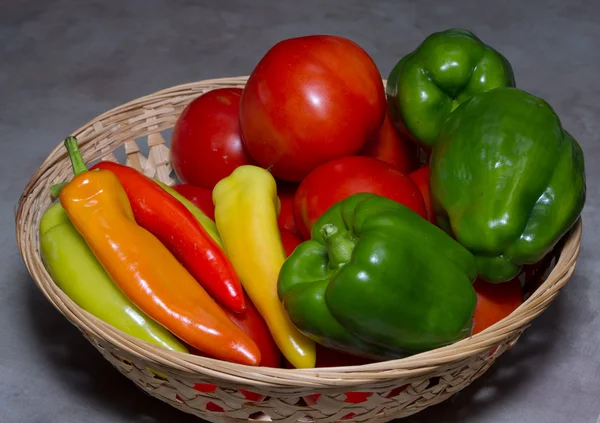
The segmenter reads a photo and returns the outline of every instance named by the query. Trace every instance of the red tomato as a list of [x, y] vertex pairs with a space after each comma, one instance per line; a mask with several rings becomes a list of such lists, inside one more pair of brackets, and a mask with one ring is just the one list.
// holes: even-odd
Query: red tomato
[[495, 284], [478, 279], [474, 283], [474, 288], [477, 294], [478, 302], [474, 314], [474, 320], [473, 335], [480, 332], [506, 317], [522, 304], [523, 300], [523, 293], [520, 281], [516, 278], [507, 282]]
[[299, 186], [294, 199], [294, 215], [297, 227], [304, 239], [309, 239], [311, 228], [321, 215], [334, 204], [355, 193], [366, 192], [377, 194], [406, 205], [426, 219], [426, 207], [422, 196], [416, 184], [406, 175], [395, 169], [392, 165], [370, 157], [358, 156], [349, 156], [329, 162], [319, 167], [309, 174]]
[[361, 151], [359, 155], [370, 156], [386, 162], [390, 164], [403, 173], [410, 173], [418, 167], [419, 161], [419, 149], [417, 145], [399, 133], [393, 124], [387, 112], [386, 116], [381, 127], [373, 137], [369, 139]]
[[239, 106], [242, 89], [236, 88], [223, 88], [210, 91], [193, 100], [183, 111], [176, 122], [171, 139], [170, 152], [171, 161], [174, 171], [181, 182], [212, 189], [217, 182], [223, 178], [230, 175], [234, 169], [242, 165], [255, 163], [246, 151], [241, 138], [239, 124]]
[[254, 340], [260, 350], [261, 356], [260, 366], [277, 368], [281, 366], [282, 355], [275, 342], [266, 323], [246, 293], [244, 293], [245, 298], [245, 302], [247, 306], [245, 313], [234, 313], [224, 308], [223, 309], [234, 323]]
[[286, 229], [280, 228], [281, 238], [286, 255], [288, 258], [292, 254], [294, 250], [298, 245], [302, 243], [302, 240], [292, 233]]
[[338, 36], [312, 35], [284, 40], [272, 47], [260, 61], [250, 76], [243, 92], [240, 107], [240, 123], [244, 141], [249, 153], [262, 167], [270, 168], [273, 175], [286, 181], [300, 181], [317, 166], [333, 159], [358, 153], [369, 138], [375, 134], [383, 122], [387, 107], [381, 76], [374, 62], [364, 50], [352, 41]]
[[410, 178], [415, 182], [421, 192], [424, 199], [427, 211], [427, 218], [431, 223], [436, 224], [436, 219], [434, 211], [431, 202], [429, 187], [429, 173], [430, 167], [427, 165], [420, 168], [409, 174]]
[[211, 219], [214, 220], [214, 210], [215, 208], [212, 199], [212, 191], [203, 187], [200, 187], [188, 184], [179, 184], [172, 187], [181, 195], [193, 203], [205, 214]]
[[278, 196], [280, 200], [281, 207], [278, 219], [278, 225], [281, 229], [285, 229], [293, 234], [298, 235], [293, 214], [293, 204], [295, 192], [298, 186], [296, 185], [278, 182]]

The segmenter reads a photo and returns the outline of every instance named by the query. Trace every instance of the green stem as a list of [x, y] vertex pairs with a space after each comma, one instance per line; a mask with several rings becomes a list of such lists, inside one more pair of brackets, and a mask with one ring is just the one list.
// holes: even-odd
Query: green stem
[[340, 233], [337, 227], [331, 224], [325, 224], [321, 230], [321, 234], [325, 242], [328, 251], [329, 259], [329, 266], [332, 268], [337, 268], [342, 266], [349, 262], [352, 256], [353, 251], [355, 247], [355, 241], [351, 238], [349, 233]]
[[51, 200], [54, 201], [59, 198], [62, 188], [68, 184], [70, 182], [62, 182], [64, 183], [59, 183], [54, 185], [50, 187]]
[[[74, 175], [76, 176], [84, 172], [88, 171], [87, 167], [79, 150], [77, 141], [76, 137], [70, 136], [64, 140], [64, 145], [67, 150], [71, 162]], [[50, 187], [50, 192], [52, 201], [54, 201], [58, 198], [63, 187], [67, 185], [69, 181], [57, 184]]]
[[73, 170], [74, 175], [76, 176], [88, 170], [86, 165], [80, 152], [78, 146], [77, 140], [74, 136], [69, 136], [64, 140], [64, 144], [66, 148], [70, 158]]

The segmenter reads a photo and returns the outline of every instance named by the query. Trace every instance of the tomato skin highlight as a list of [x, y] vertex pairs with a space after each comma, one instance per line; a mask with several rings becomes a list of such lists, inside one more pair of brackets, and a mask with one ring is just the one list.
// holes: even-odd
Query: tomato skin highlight
[[374, 62], [366, 52], [355, 43], [342, 37], [326, 35], [312, 35], [284, 40], [272, 47], [259, 62], [251, 74], [245, 86], [240, 105], [240, 126], [246, 148], [259, 165], [270, 170], [277, 178], [298, 183], [311, 171], [319, 165], [336, 158], [357, 154], [368, 140], [378, 131], [384, 119], [387, 108], [382, 78]]

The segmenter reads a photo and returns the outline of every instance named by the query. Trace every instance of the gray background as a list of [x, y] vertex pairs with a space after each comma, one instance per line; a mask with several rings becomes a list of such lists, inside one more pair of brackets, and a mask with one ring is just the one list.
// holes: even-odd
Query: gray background
[[208, 78], [248, 74], [267, 49], [283, 38], [314, 33], [332, 33], [352, 38], [370, 53], [385, 77], [395, 62], [432, 32], [453, 27], [467, 27], [505, 54], [513, 64], [519, 86], [550, 101], [560, 115], [566, 128], [581, 142], [586, 155], [589, 194], [584, 214], [584, 243], [576, 274], [548, 311], [539, 317], [514, 350], [507, 353], [480, 380], [447, 402], [404, 421], [413, 422], [561, 422], [570, 421], [595, 423], [600, 413], [598, 286], [600, 268], [596, 259], [599, 231], [597, 178], [600, 170], [595, 161], [600, 157], [597, 140], [600, 129], [600, 2], [593, 0], [475, 2], [465, 1], [250, 1], [114, 1], [85, 1], [1, 0], [0, 5], [0, 246], [0, 423], [70, 422], [105, 423], [195, 422], [200, 421], [146, 396], [116, 371], [49, 305], [34, 285], [21, 260], [15, 243], [13, 209], [25, 184], [53, 147], [67, 134], [100, 113], [132, 99], [172, 85]]

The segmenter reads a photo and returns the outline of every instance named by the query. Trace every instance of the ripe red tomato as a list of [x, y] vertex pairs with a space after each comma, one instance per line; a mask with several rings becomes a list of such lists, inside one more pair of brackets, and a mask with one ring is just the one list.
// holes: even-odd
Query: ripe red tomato
[[427, 211], [427, 218], [431, 223], [436, 224], [436, 219], [434, 211], [431, 202], [429, 187], [429, 176], [430, 168], [428, 164], [410, 173], [409, 176], [416, 184], [421, 192], [424, 199]]
[[370, 157], [358, 156], [348, 156], [322, 165], [309, 174], [301, 183], [294, 198], [294, 215], [297, 228], [304, 239], [309, 239], [312, 226], [326, 210], [336, 203], [355, 193], [366, 192], [377, 194], [394, 200], [410, 208], [425, 218], [427, 214], [424, 200], [416, 184], [406, 175], [395, 169], [392, 165]]
[[239, 107], [242, 89], [236, 88], [223, 88], [210, 91], [193, 100], [183, 111], [176, 122], [171, 139], [170, 152], [171, 163], [176, 174], [181, 182], [212, 189], [217, 182], [223, 178], [229, 176], [234, 169], [242, 165], [255, 163], [246, 151], [240, 134], [239, 119]]
[[296, 236], [296, 235], [285, 229], [280, 228], [281, 240], [287, 257], [289, 257], [297, 246], [302, 243], [302, 240]]
[[212, 191], [206, 188], [187, 184], [179, 184], [172, 187], [177, 191], [177, 192], [197, 206], [205, 214], [211, 219], [214, 220], [214, 204], [212, 200]]
[[240, 123], [244, 141], [249, 153], [262, 167], [270, 168], [273, 175], [286, 181], [300, 181], [317, 166], [333, 159], [358, 153], [369, 138], [375, 134], [383, 122], [387, 107], [381, 76], [375, 64], [368, 54], [355, 43], [342, 37], [325, 35], [312, 35], [284, 40], [272, 47], [260, 61], [250, 76], [243, 93], [240, 105]]
[[278, 182], [277, 190], [281, 206], [278, 218], [278, 224], [279, 228], [284, 229], [295, 235], [299, 235], [297, 231], [293, 213], [293, 206], [294, 196], [298, 185]]
[[477, 305], [474, 314], [474, 320], [473, 335], [480, 332], [506, 317], [521, 305], [523, 301], [523, 291], [519, 280], [516, 278], [507, 282], [497, 284], [489, 283], [480, 279], [476, 280], [473, 285], [477, 295]]
[[418, 168], [419, 160], [419, 149], [416, 143], [412, 142], [406, 137], [400, 134], [392, 122], [387, 112], [386, 116], [380, 128], [374, 136], [370, 138], [361, 151], [360, 155], [373, 157], [386, 162], [390, 164], [403, 173], [409, 173]]

